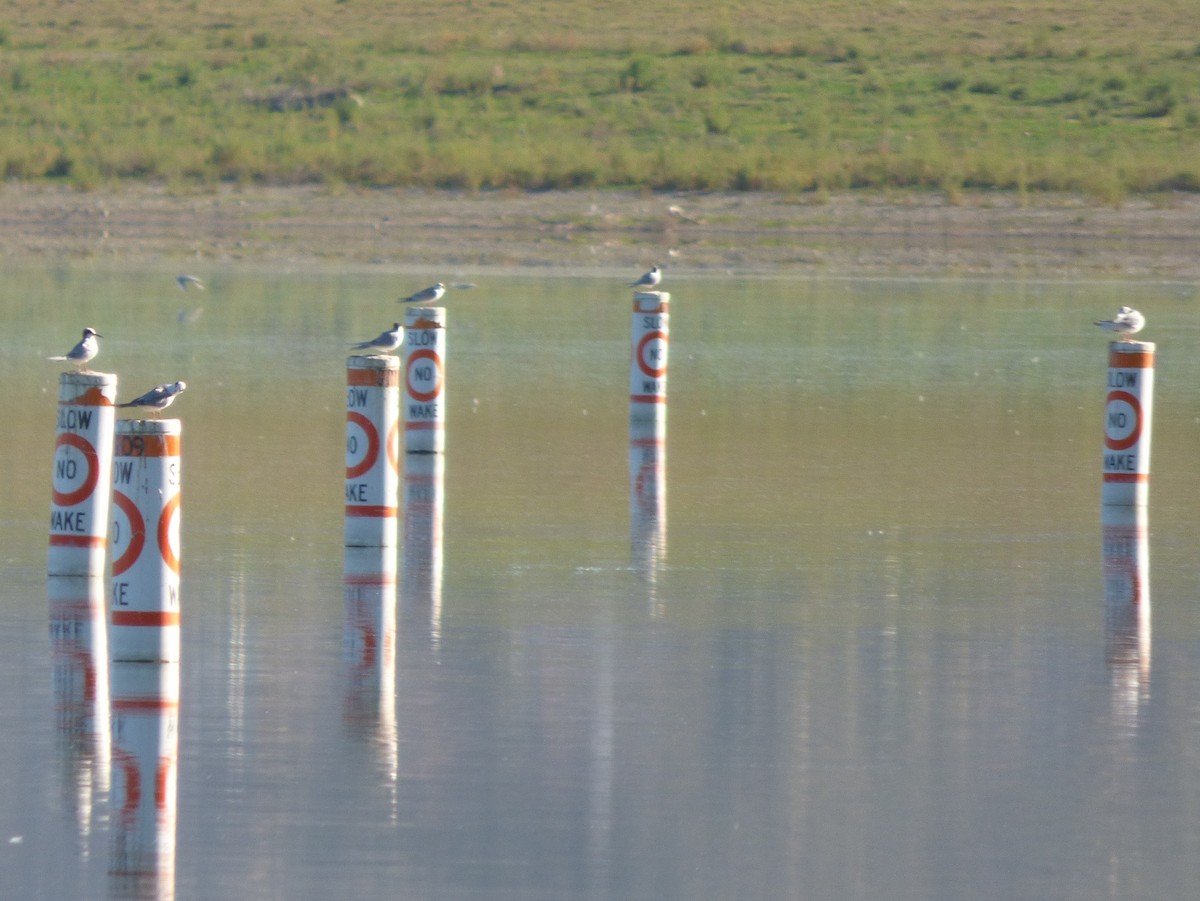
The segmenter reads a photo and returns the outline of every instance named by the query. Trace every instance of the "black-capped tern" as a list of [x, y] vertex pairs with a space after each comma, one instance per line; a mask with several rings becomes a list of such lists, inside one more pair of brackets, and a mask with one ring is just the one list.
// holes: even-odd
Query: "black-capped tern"
[[49, 360], [70, 362], [77, 367], [83, 367], [99, 353], [99, 347], [98, 338], [103, 337], [93, 329], [89, 327], [83, 330], [81, 339], [67, 354], [48, 357]]
[[403, 326], [397, 321], [391, 330], [385, 331], [375, 338], [368, 341], [351, 344], [352, 349], [367, 351], [372, 354], [388, 354], [398, 349], [402, 344], [404, 332]]
[[439, 282], [434, 285], [406, 297], [399, 298], [399, 302], [406, 303], [420, 303], [424, 304], [437, 302], [445, 295], [446, 287], [443, 283]]

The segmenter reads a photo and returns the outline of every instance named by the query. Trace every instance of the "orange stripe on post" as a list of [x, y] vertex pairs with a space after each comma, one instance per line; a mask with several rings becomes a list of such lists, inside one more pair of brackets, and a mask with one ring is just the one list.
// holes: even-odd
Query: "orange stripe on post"
[[396, 578], [394, 574], [384, 573], [368, 574], [346, 575], [344, 578], [344, 585], [355, 587], [378, 587], [396, 585]]
[[644, 403], [667, 404], [667, 397], [664, 395], [630, 395], [630, 402], [635, 403]]
[[110, 701], [113, 710], [123, 712], [154, 712], [177, 709], [179, 705], [178, 699], [158, 698], [142, 698], [114, 699]]
[[180, 434], [119, 434], [115, 440], [115, 455], [125, 457], [179, 457], [181, 450]]
[[[636, 296], [633, 302], [633, 312], [637, 314], [665, 314], [669, 313], [669, 301], [660, 298], [657, 302], [648, 300], [640, 301]], [[645, 298], [648, 295], [640, 295]]]
[[347, 505], [345, 508], [345, 516], [350, 517], [396, 517], [398, 508], [390, 506], [371, 505], [351, 506]]
[[143, 611], [113, 610], [111, 622], [114, 626], [159, 627], [178, 626], [180, 622], [180, 615], [178, 611]]
[[1149, 474], [1145, 473], [1120, 473], [1103, 473], [1103, 481], [1113, 483], [1147, 483], [1149, 480]]
[[59, 403], [63, 405], [98, 406], [114, 406], [114, 400], [106, 396], [100, 387], [93, 386], [87, 389], [82, 393], [74, 398], [69, 400], [60, 400]]
[[1135, 352], [1111, 350], [1109, 358], [1109, 367], [1123, 369], [1154, 368], [1154, 350], [1148, 350], [1144, 352]]
[[103, 547], [107, 540], [103, 537], [93, 536], [71, 535], [52, 534], [48, 537], [50, 546], [85, 548]]
[[399, 369], [363, 369], [353, 368], [347, 370], [347, 385], [363, 387], [390, 387], [399, 385]]

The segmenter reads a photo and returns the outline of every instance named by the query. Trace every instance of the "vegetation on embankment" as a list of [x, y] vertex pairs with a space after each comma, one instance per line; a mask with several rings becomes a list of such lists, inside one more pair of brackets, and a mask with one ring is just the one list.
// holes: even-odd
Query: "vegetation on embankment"
[[659, 190], [769, 190], [795, 194], [864, 189], [1067, 191], [1114, 203], [1132, 194], [1200, 190], [1200, 45], [1192, 5], [1171, 0], [1065, 0], [813, 0], [656, 0], [652, 3], [543, 0], [538, 3], [412, 0], [393, 5], [357, 0], [230, 2], [226, 0], [64, 0], [53, 5], [17, 0], [0, 10], [0, 164], [7, 180], [61, 182], [86, 189], [144, 180], [185, 192], [221, 182], [527, 189], [622, 186]]

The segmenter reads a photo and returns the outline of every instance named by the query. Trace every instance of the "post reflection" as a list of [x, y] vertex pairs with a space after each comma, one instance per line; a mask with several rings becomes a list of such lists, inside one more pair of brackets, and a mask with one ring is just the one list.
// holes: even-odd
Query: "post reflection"
[[344, 623], [343, 644], [347, 683], [343, 717], [350, 732], [372, 742], [385, 783], [394, 789], [397, 773], [398, 742], [395, 712], [396, 557], [394, 548], [346, 547], [344, 562]]
[[136, 662], [111, 662], [111, 751], [114, 768], [112, 799], [112, 848], [109, 871], [111, 897], [163, 901], [175, 897], [176, 804], [179, 710], [179, 662], [158, 663]]
[[631, 419], [630, 460], [631, 559], [633, 568], [643, 579], [647, 586], [650, 614], [655, 617], [662, 613], [657, 592], [658, 577], [666, 558], [667, 542], [666, 485], [666, 440], [665, 419], [636, 420]]
[[75, 816], [80, 855], [88, 857], [96, 806], [107, 798], [110, 780], [108, 660], [103, 580], [98, 576], [51, 576], [48, 580], [49, 629], [52, 653], [53, 693], [56, 715], [59, 759], [62, 767], [66, 806]]
[[405, 624], [420, 628], [429, 628], [432, 641], [438, 642], [441, 630], [443, 558], [444, 458], [441, 454], [410, 453], [406, 455], [403, 488], [404, 533], [403, 616]]
[[1113, 700], [1116, 710], [1131, 720], [1135, 721], [1140, 703], [1149, 698], [1151, 666], [1151, 610], [1149, 572], [1148, 512], [1146, 506], [1105, 506], [1102, 515], [1103, 560], [1106, 606], [1106, 653], [1112, 676]]

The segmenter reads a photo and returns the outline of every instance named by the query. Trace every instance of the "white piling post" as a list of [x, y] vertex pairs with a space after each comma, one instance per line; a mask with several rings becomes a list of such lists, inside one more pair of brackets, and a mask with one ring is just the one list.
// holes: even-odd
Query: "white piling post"
[[630, 378], [630, 421], [662, 422], [665, 426], [666, 416], [670, 294], [666, 292], [635, 292], [633, 299], [631, 371]]
[[135, 420], [117, 422], [113, 466], [112, 589], [110, 603], [110, 654], [113, 661], [178, 661], [180, 652], [181, 420]]
[[1155, 356], [1156, 344], [1149, 342], [1115, 341], [1110, 343], [1104, 431], [1102, 505], [1144, 505], [1148, 502]]
[[442, 598], [443, 556], [444, 459], [441, 454], [414, 454], [406, 458], [403, 500], [405, 526], [403, 596], [405, 619], [423, 628], [429, 628], [431, 636], [437, 641], [440, 633]]
[[179, 663], [118, 662], [111, 666], [111, 726], [114, 775], [110, 802], [112, 841], [109, 874], [114, 896], [143, 898], [174, 898], [175, 886], [179, 696]]
[[446, 310], [440, 308], [411, 308], [406, 311], [405, 334], [405, 392], [404, 403], [405, 450], [407, 454], [443, 453], [445, 446], [445, 394]]
[[110, 495], [111, 463], [117, 381], [116, 375], [106, 373], [64, 372], [60, 374], [49, 537], [48, 574], [52, 576], [103, 576]]
[[396, 547], [398, 539], [399, 435], [399, 360], [392, 356], [356, 356], [347, 359], [346, 469], [345, 480], [344, 544], [348, 547]]
[[49, 626], [53, 664], [53, 692], [63, 769], [73, 791], [74, 810], [81, 847], [86, 847], [92, 832], [95, 801], [108, 799], [110, 784], [108, 657], [103, 577], [97, 575], [76, 577], [52, 576], [48, 579]]

